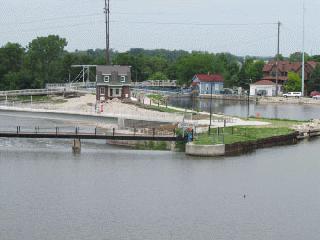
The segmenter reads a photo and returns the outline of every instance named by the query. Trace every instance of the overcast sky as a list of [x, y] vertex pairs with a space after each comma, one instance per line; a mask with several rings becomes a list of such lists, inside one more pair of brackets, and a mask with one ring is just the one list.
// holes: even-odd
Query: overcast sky
[[[302, 49], [302, 0], [175, 0], [111, 0], [111, 48], [121, 51], [136, 47], [151, 49], [159, 48], [191, 50], [200, 50], [214, 52], [228, 52], [239, 55], [251, 55], [270, 56], [276, 54], [277, 28], [275, 24], [279, 19], [282, 23], [281, 52], [285, 55]], [[45, 36], [49, 34], [57, 34], [67, 39], [68, 43], [67, 50], [104, 48], [105, 29], [103, 12], [104, 0], [1, 0], [0, 31], [0, 45], [4, 45], [7, 41], [16, 42], [26, 46], [29, 41], [38, 36]], [[306, 0], [306, 52], [313, 54], [320, 54], [320, 27], [319, 20], [320, 0]]]

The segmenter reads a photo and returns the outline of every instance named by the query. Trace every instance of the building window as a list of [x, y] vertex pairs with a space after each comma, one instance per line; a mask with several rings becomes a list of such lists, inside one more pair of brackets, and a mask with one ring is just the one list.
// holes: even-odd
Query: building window
[[109, 82], [110, 80], [110, 75], [104, 75], [103, 79], [104, 77], [104, 82]]
[[120, 76], [120, 81], [123, 82], [121, 83], [126, 82], [126, 77], [127, 76], [124, 75]]
[[105, 95], [105, 88], [104, 87], [100, 87], [100, 95]]
[[119, 89], [116, 89], [116, 91], [115, 95], [118, 96], [119, 94]]

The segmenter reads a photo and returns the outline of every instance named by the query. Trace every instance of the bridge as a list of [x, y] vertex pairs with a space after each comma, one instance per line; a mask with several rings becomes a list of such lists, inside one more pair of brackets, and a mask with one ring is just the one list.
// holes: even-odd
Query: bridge
[[0, 91], [0, 97], [20, 96], [34, 96], [53, 95], [64, 94], [69, 93], [73, 93], [77, 92], [77, 91], [73, 89], [69, 89], [58, 88], [54, 89], [30, 89], [20, 90], [4, 91]]
[[80, 128], [76, 127], [73, 131], [66, 131], [62, 132], [58, 126], [54, 130], [48, 131], [41, 131], [39, 127], [36, 127], [32, 130], [21, 131], [21, 127], [17, 126], [15, 131], [0, 131], [0, 138], [17, 138], [40, 139], [74, 139], [73, 148], [74, 152], [79, 152], [81, 148], [81, 144], [80, 140], [105, 140], [124, 141], [122, 140], [131, 141], [159, 141], [178, 142], [182, 142], [186, 141], [186, 137], [176, 135], [175, 130], [172, 131], [172, 134], [168, 134], [168, 132], [158, 131], [154, 127], [151, 131], [151, 135], [145, 132], [142, 134], [135, 129], [131, 133], [117, 132], [115, 128], [108, 132], [99, 133], [96, 127], [92, 132], [81, 132]]

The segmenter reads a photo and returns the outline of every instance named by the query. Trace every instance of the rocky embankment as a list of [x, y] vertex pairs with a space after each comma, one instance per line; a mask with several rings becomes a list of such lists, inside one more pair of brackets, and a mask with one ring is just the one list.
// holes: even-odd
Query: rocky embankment
[[311, 121], [303, 124], [297, 125], [293, 127], [298, 133], [299, 131], [299, 137], [301, 138], [305, 138], [315, 136], [319, 136], [320, 134], [320, 119], [315, 119]]
[[269, 103], [288, 104], [311, 104], [320, 105], [320, 100], [305, 97], [301, 98], [295, 98], [291, 97], [287, 98], [283, 97], [260, 97], [256, 100], [260, 103]]

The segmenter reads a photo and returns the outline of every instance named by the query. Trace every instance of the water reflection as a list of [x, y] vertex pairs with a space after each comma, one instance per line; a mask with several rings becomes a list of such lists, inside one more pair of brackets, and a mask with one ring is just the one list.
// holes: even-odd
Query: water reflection
[[[301, 120], [308, 120], [313, 119], [320, 118], [320, 106], [316, 105], [290, 104], [257, 104], [250, 101], [249, 108], [249, 116], [258, 116], [270, 118], [292, 119]], [[212, 103], [212, 108], [214, 113], [223, 113], [227, 115], [243, 117], [247, 117], [248, 111], [248, 106], [247, 102], [243, 101], [219, 100], [214, 99]], [[210, 112], [210, 99], [198, 99], [194, 101], [190, 98], [170, 98], [169, 104], [179, 107], [204, 111]]]

